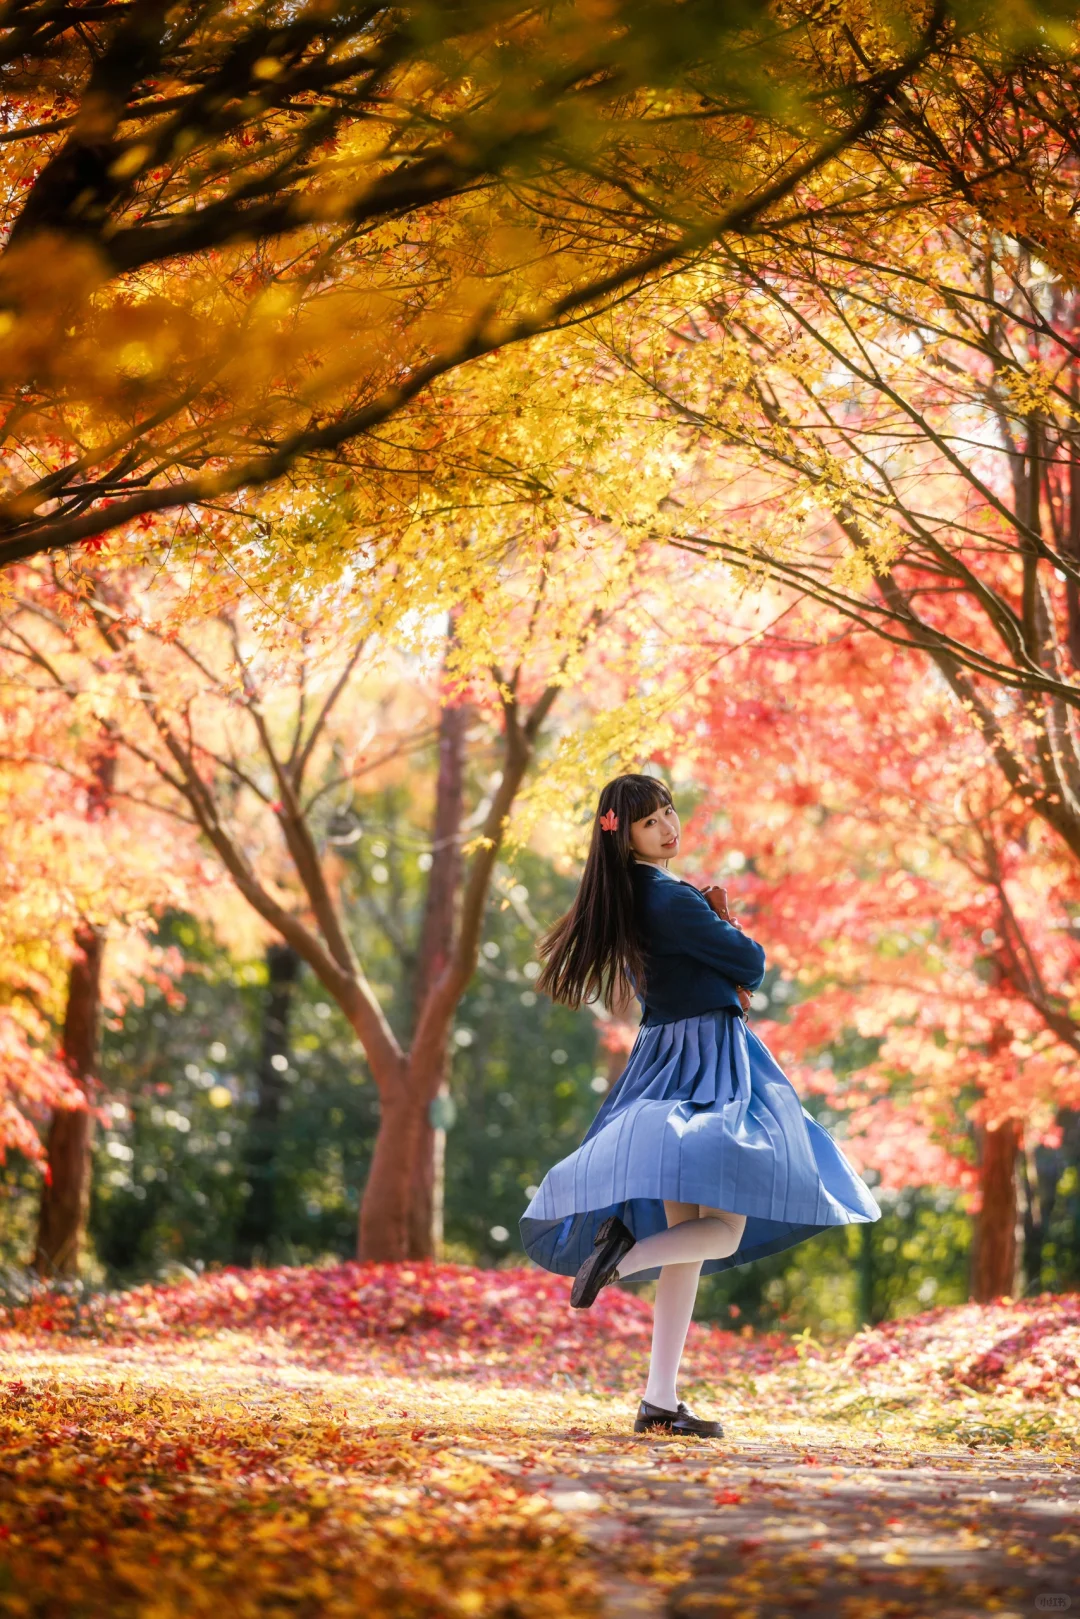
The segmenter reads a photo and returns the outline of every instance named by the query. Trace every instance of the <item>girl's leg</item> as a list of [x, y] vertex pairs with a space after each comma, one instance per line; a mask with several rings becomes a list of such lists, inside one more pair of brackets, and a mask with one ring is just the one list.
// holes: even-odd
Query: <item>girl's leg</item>
[[678, 1407], [677, 1376], [696, 1297], [702, 1261], [667, 1264], [662, 1268], [656, 1291], [650, 1363], [644, 1400], [666, 1412], [674, 1412]]
[[[620, 1277], [633, 1269], [645, 1269], [656, 1263], [663, 1264], [656, 1291], [651, 1353], [645, 1401], [671, 1413], [678, 1407], [677, 1377], [696, 1297], [702, 1262], [705, 1257], [723, 1257], [735, 1251], [741, 1239], [746, 1217], [692, 1204], [664, 1201], [669, 1229], [634, 1246], [619, 1265]], [[659, 1239], [690, 1240], [700, 1248], [703, 1240], [710, 1252], [680, 1260], [676, 1256], [649, 1258], [649, 1243], [659, 1243]], [[704, 1239], [702, 1227], [712, 1228]]]
[[669, 1223], [667, 1229], [636, 1242], [618, 1263], [619, 1279], [656, 1266], [666, 1266], [727, 1257], [735, 1252], [741, 1242], [746, 1220], [745, 1216], [702, 1206], [664, 1201]]

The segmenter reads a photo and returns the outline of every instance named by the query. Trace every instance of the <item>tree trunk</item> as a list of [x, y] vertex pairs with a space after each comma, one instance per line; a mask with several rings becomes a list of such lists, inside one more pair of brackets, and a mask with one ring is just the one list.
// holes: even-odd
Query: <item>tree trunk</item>
[[436, 1101], [445, 1078], [454, 1013], [477, 963], [485, 906], [506, 821], [533, 754], [537, 737], [560, 688], [548, 686], [523, 720], [516, 696], [504, 696], [504, 764], [486, 807], [481, 846], [463, 884], [461, 847], [465, 739], [471, 712], [463, 705], [444, 707], [440, 723], [440, 753], [432, 868], [418, 960], [410, 1049], [398, 1059], [378, 1058], [384, 1072], [375, 1074], [382, 1109], [372, 1166], [361, 1206], [359, 1252], [363, 1259], [393, 1260], [430, 1256], [441, 1213], [435, 1206], [436, 1180], [435, 1138], [429, 1108]]
[[[449, 956], [456, 927], [463, 867], [461, 848], [464, 807], [466, 734], [475, 716], [471, 707], [465, 704], [443, 707], [439, 731], [439, 758], [432, 842], [432, 864], [425, 901], [413, 993], [414, 1020]], [[409, 1259], [435, 1257], [442, 1242], [443, 1220], [441, 1166], [445, 1159], [445, 1126], [433, 1121], [426, 1106], [417, 1127], [416, 1153], [409, 1218]], [[437, 1059], [439, 1073], [420, 1076], [421, 1084], [430, 1094], [447, 1089], [451, 1057], [446, 1045]]]
[[409, 1214], [410, 1236], [408, 1258], [419, 1259], [440, 1256], [444, 1229], [445, 1156], [447, 1126], [442, 1121], [452, 1109], [449, 1086], [450, 1056], [446, 1050], [434, 1108], [436, 1119], [432, 1118], [433, 1106], [425, 1106], [418, 1128], [412, 1198]]
[[982, 1205], [976, 1221], [972, 1258], [971, 1299], [984, 1303], [1002, 1296], [1013, 1296], [1016, 1283], [1017, 1250], [1016, 1231], [1018, 1205], [1017, 1194], [1016, 1161], [1021, 1135], [1019, 1122], [1009, 1117], [993, 1130], [980, 1127], [977, 1132], [979, 1147]]
[[864, 1222], [858, 1225], [859, 1250], [857, 1273], [857, 1309], [858, 1325], [865, 1328], [875, 1324], [875, 1285], [874, 1222]]
[[443, 1080], [434, 1104], [440, 1111], [440, 1122], [431, 1125], [431, 1113], [429, 1108], [429, 1124], [432, 1130], [432, 1187], [430, 1231], [433, 1257], [437, 1260], [444, 1258], [445, 1228], [445, 1176], [447, 1131], [454, 1118], [454, 1104], [451, 1098], [447, 1063], [447, 1077]]
[[[1065, 1134], [1064, 1129], [1062, 1146], [1053, 1147], [1037, 1144], [1029, 1151], [1025, 1151], [1022, 1143], [1018, 1156], [1019, 1181], [1023, 1196], [1022, 1208], [1023, 1244], [1022, 1266], [1024, 1296], [1033, 1295], [1042, 1291], [1047, 1283], [1044, 1277], [1045, 1252], [1057, 1206], [1060, 1183], [1066, 1166], [1064, 1146]], [[1059, 1109], [1057, 1117], [1059, 1127], [1067, 1119], [1068, 1109]]]
[[409, 1089], [403, 1074], [395, 1085], [380, 1087], [382, 1104], [371, 1167], [361, 1203], [359, 1226], [358, 1257], [364, 1261], [398, 1262], [416, 1257], [412, 1251], [412, 1210], [416, 1193], [416, 1167], [427, 1114], [427, 1100]]
[[[42, 1278], [72, 1278], [78, 1275], [89, 1209], [93, 1115], [89, 1109], [56, 1109], [47, 1138], [47, 1175], [42, 1195], [33, 1267]], [[99, 930], [84, 922], [76, 930], [77, 955], [70, 969], [63, 1038], [64, 1061], [90, 1102], [97, 1082], [101, 1015], [101, 972], [105, 939]]]
[[[1076, 455], [1075, 441], [1070, 437], [1068, 480], [1068, 508], [1065, 546], [1067, 553], [1074, 562], [1080, 561], [1080, 457]], [[1074, 670], [1080, 670], [1080, 593], [1074, 580], [1068, 577], [1065, 585], [1067, 620], [1066, 640]], [[1080, 385], [1075, 364], [1070, 369], [1069, 392], [1075, 406], [1080, 403]]]
[[1038, 1177], [1034, 1171], [1033, 1154], [1031, 1163], [1027, 1151], [1019, 1151], [1017, 1158], [1018, 1181], [1021, 1193], [1020, 1214], [1023, 1232], [1023, 1243], [1021, 1259], [1021, 1270], [1024, 1295], [1038, 1291], [1042, 1270], [1042, 1253], [1045, 1234], [1045, 1223]]
[[275, 1059], [288, 1061], [290, 1013], [301, 959], [289, 944], [272, 944], [267, 948], [268, 986], [265, 1001], [256, 1105], [249, 1126], [245, 1157], [245, 1178], [251, 1188], [242, 1213], [236, 1242], [242, 1262], [250, 1264], [266, 1259], [276, 1228], [276, 1162], [282, 1100], [286, 1084], [283, 1069], [275, 1064]]

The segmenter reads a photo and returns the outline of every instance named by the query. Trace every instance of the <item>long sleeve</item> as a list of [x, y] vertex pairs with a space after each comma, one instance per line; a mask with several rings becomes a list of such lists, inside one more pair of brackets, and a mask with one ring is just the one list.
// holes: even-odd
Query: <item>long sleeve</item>
[[650, 909], [650, 948], [658, 953], [689, 955], [718, 971], [737, 985], [753, 989], [762, 982], [765, 970], [765, 953], [762, 946], [733, 925], [718, 917], [702, 894], [685, 884], [665, 885], [662, 895], [657, 893]]

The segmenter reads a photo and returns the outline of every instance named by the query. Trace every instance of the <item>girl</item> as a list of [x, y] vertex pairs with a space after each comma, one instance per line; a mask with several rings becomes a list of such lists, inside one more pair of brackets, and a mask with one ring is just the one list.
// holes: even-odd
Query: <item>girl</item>
[[588, 1309], [603, 1286], [626, 1277], [657, 1278], [649, 1378], [633, 1429], [720, 1437], [721, 1424], [696, 1417], [678, 1398], [676, 1380], [701, 1273], [720, 1271], [793, 1246], [824, 1228], [879, 1219], [882, 1210], [832, 1138], [801, 1106], [794, 1088], [745, 1021], [750, 992], [764, 979], [765, 952], [730, 919], [724, 890], [711, 884], [700, 890], [667, 871], [680, 843], [680, 821], [666, 786], [652, 777], [628, 773], [607, 784], [600, 796], [582, 881], [570, 911], [542, 938], [539, 988], [571, 1008], [601, 996], [609, 1006], [636, 994], [644, 1015], [625, 1070], [605, 1099], [578, 1150], [549, 1170], [519, 1223], [529, 1257], [550, 1271], [575, 1277], [570, 1304]]

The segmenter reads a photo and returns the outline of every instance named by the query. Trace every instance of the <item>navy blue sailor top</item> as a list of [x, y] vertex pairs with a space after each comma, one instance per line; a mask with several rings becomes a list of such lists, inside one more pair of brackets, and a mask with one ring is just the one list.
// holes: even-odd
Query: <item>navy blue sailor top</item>
[[671, 1022], [720, 1010], [742, 1011], [736, 986], [753, 990], [764, 980], [765, 956], [762, 946], [717, 915], [701, 892], [658, 867], [632, 860], [631, 871], [635, 900], [635, 913], [644, 950], [646, 978], [644, 995], [638, 994], [643, 1010], [642, 1025]]

